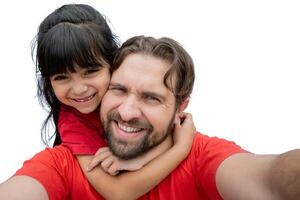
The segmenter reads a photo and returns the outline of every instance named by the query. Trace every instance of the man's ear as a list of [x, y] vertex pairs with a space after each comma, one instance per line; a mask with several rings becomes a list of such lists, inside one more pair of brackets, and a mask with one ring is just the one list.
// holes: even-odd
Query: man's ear
[[186, 99], [180, 104], [178, 108], [174, 119], [174, 123], [176, 124], [176, 122], [179, 123], [181, 123], [181, 117], [180, 117], [182, 113], [187, 107], [189, 103], [189, 98]]
[[179, 105], [178, 110], [179, 113], [183, 112], [187, 107], [189, 103], [189, 98], [187, 98]]

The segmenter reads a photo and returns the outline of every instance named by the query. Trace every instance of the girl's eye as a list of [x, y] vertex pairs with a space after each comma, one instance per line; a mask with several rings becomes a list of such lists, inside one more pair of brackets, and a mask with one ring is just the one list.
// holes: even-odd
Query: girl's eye
[[69, 77], [68, 76], [63, 74], [58, 74], [60, 75], [54, 75], [51, 79], [54, 81], [60, 81], [65, 80]]
[[98, 67], [97, 69], [89, 69], [85, 71], [84, 75], [89, 75], [95, 73], [99, 71]]

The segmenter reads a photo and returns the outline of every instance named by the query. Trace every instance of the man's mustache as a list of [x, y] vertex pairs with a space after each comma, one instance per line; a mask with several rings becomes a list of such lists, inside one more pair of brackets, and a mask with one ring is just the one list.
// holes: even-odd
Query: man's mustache
[[148, 129], [149, 131], [153, 131], [153, 127], [146, 119], [142, 119], [134, 118], [127, 121], [125, 121], [122, 119], [120, 113], [116, 111], [111, 111], [113, 112], [108, 113], [107, 118], [109, 124], [112, 121], [116, 121], [123, 124], [137, 128]]

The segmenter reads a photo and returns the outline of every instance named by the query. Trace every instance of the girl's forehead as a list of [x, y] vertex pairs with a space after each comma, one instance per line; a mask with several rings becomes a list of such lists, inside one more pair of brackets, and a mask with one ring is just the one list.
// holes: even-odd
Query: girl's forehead
[[48, 67], [46, 73], [50, 76], [57, 74], [64, 73], [73, 73], [82, 71], [88, 69], [93, 69], [101, 67], [110, 67], [110, 65], [106, 62], [96, 58], [93, 58], [95, 59], [88, 61], [90, 60], [83, 61], [82, 60], [80, 64], [76, 62], [78, 61], [67, 62], [69, 63], [64, 63], [57, 65], [53, 65]]

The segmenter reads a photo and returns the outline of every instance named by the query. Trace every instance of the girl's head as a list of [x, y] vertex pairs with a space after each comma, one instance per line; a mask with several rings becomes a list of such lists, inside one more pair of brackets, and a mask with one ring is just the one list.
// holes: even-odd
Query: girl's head
[[[118, 40], [112, 32], [104, 17], [96, 10], [90, 6], [81, 4], [71, 4], [62, 6], [46, 17], [42, 23], [40, 24], [35, 44], [33, 50], [36, 50], [36, 58], [38, 89], [38, 97], [43, 106], [45, 105], [49, 107], [49, 114], [44, 123], [42, 129], [42, 138], [44, 142], [48, 144], [50, 138], [47, 132], [47, 123], [53, 118], [57, 133], [57, 123], [60, 106], [61, 102], [75, 108], [81, 112], [86, 113], [93, 111], [99, 103], [103, 94], [107, 87], [107, 80], [109, 80], [109, 69], [114, 57], [115, 53], [118, 48]], [[92, 99], [92, 105], [87, 101]], [[54, 144], [61, 143], [59, 141]]]

